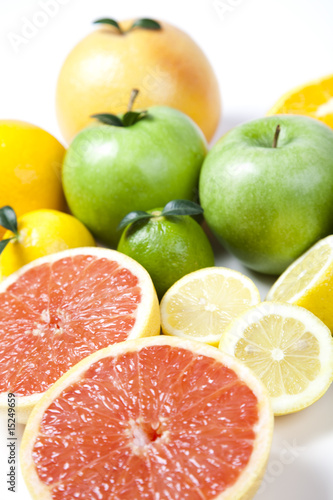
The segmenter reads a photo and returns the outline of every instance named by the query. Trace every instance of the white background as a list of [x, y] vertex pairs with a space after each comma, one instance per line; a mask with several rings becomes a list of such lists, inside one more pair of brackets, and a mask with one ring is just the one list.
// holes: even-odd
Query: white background
[[[46, 129], [62, 141], [55, 117], [54, 97], [57, 78], [61, 65], [70, 49], [92, 29], [91, 21], [103, 17], [112, 17], [118, 20], [135, 17], [148, 17], [171, 22], [191, 34], [207, 54], [214, 67], [220, 83], [223, 103], [223, 116], [215, 140], [228, 130], [241, 122], [264, 115], [267, 111], [284, 92], [302, 83], [333, 72], [333, 0], [193, 0], [59, 0], [59, 11], [25, 43], [13, 48], [13, 35], [21, 35], [24, 19], [35, 20], [43, 0], [0, 0], [0, 118], [14, 118], [29, 121]], [[277, 418], [271, 456], [262, 490], [255, 496], [257, 500], [333, 500], [333, 387], [324, 397], [313, 406], [298, 414]], [[30, 498], [19, 475], [17, 493], [8, 493], [6, 487], [6, 433], [5, 422], [1, 422], [0, 445], [0, 490], [2, 499], [26, 500]], [[245, 272], [253, 278], [259, 287], [263, 300], [272, 280], [247, 271], [221, 249], [216, 248], [218, 264], [229, 266]], [[18, 435], [24, 430], [19, 426]]]

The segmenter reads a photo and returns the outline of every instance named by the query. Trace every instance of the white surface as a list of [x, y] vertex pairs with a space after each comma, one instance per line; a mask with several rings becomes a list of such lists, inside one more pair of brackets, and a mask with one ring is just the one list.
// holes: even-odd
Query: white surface
[[[61, 139], [55, 116], [54, 99], [57, 76], [62, 63], [69, 50], [91, 29], [91, 21], [101, 17], [127, 18], [132, 17], [148, 17], [170, 21], [190, 33], [206, 52], [216, 71], [220, 84], [223, 102], [223, 118], [216, 138], [234, 126], [246, 120], [262, 116], [284, 92], [304, 82], [333, 72], [332, 60], [333, 46], [332, 22], [333, 16], [333, 0], [169, 0], [164, 2], [153, 0], [122, 0], [117, 2], [108, 0], [56, 0], [60, 6], [55, 16], [47, 19], [44, 27], [38, 28], [31, 39], [14, 50], [12, 41], [15, 35], [20, 35], [26, 18], [30, 21], [38, 17], [43, 0], [0, 0], [0, 34], [1, 76], [0, 80], [1, 118], [14, 118], [30, 121], [46, 129]], [[274, 439], [270, 460], [261, 491], [256, 495], [255, 500], [333, 500], [333, 386], [321, 400], [301, 413], [276, 419]], [[2, 500], [28, 500], [30, 497], [20, 476], [16, 494], [6, 490], [7, 457], [5, 421], [0, 423], [0, 488]], [[234, 259], [217, 247], [217, 263], [243, 271], [255, 280], [264, 299], [272, 280], [247, 271]], [[19, 425], [18, 436], [24, 429]]]

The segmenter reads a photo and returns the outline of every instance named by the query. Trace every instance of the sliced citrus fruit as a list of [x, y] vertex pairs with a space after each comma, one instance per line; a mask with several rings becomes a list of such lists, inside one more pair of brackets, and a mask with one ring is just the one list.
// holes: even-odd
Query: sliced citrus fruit
[[311, 311], [318, 317], [333, 331], [333, 234], [323, 239], [318, 242], [286, 269], [273, 286], [267, 296], [267, 300], [287, 302], [301, 306]]
[[268, 113], [268, 115], [282, 114], [293, 114], [310, 116], [323, 122], [332, 128], [333, 128], [333, 74], [307, 83], [292, 90], [283, 95], [276, 104], [272, 107]]
[[0, 409], [6, 410], [8, 392], [15, 393], [17, 400], [18, 419], [24, 423], [33, 406], [47, 389], [75, 363], [99, 349], [123, 340], [159, 333], [159, 309], [157, 296], [148, 273], [132, 259], [115, 251], [99, 248], [79, 248], [57, 253], [34, 261], [13, 274], [0, 284]]
[[220, 342], [220, 349], [242, 361], [256, 373], [268, 389], [272, 402], [273, 410], [276, 415], [281, 415], [298, 411], [310, 405], [320, 398], [327, 390], [333, 379], [333, 341], [329, 329], [315, 315], [303, 308], [289, 304], [274, 302], [264, 302], [250, 309], [240, 316], [232, 323]]
[[270, 449], [273, 421], [269, 398], [266, 389], [253, 373], [237, 361], [211, 346], [182, 339], [161, 336], [124, 342], [99, 351], [77, 364], [50, 388], [32, 412], [23, 437], [20, 456], [23, 474], [33, 497], [37, 499], [72, 500], [76, 498], [107, 500], [111, 499], [184, 500], [235, 500], [252, 498], [262, 476]]
[[164, 334], [172, 335], [216, 345], [218, 344], [225, 329], [233, 319], [250, 307], [259, 303], [260, 299], [259, 291], [249, 278], [236, 271], [221, 267], [213, 267], [199, 270], [187, 275], [174, 284], [166, 293], [161, 302], [161, 316], [162, 330]]

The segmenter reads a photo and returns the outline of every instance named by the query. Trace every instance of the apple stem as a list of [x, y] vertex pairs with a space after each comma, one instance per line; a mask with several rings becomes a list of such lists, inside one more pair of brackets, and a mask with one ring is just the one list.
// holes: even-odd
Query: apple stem
[[275, 148], [277, 148], [278, 141], [281, 129], [280, 125], [278, 124], [276, 128], [274, 136], [273, 143], [272, 147]]
[[133, 89], [131, 93], [130, 99], [128, 105], [127, 111], [129, 112], [132, 111], [133, 106], [136, 99], [139, 93], [139, 90], [137, 89]]

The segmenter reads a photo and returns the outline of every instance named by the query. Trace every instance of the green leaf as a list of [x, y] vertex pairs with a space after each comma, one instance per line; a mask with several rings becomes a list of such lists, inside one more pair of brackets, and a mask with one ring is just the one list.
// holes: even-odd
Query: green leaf
[[162, 28], [161, 24], [156, 21], [150, 19], [142, 18], [144, 19], [140, 19], [136, 20], [128, 31], [130, 31], [134, 29], [135, 28], [141, 28], [151, 30], [161, 30]]
[[201, 206], [196, 203], [192, 201], [186, 200], [173, 200], [168, 203], [164, 208], [161, 215], [163, 216], [178, 215], [191, 215], [202, 214], [203, 210]]
[[12, 207], [8, 206], [5, 206], [0, 209], [0, 226], [1, 226], [11, 231], [15, 234], [17, 235], [18, 233], [17, 218], [15, 212]]
[[123, 127], [123, 123], [121, 119], [116, 115], [112, 114], [103, 113], [101, 114], [97, 114], [91, 115], [91, 118], [95, 118], [101, 122], [101, 123], [114, 126]]
[[155, 216], [144, 211], [134, 211], [129, 213], [123, 218], [119, 224], [117, 229], [120, 230], [124, 228], [128, 225], [138, 221], [141, 220], [147, 220]]
[[14, 239], [16, 238], [8, 238], [10, 239], [5, 239], [0, 241], [0, 256], [1, 254], [6, 247], [9, 242]]
[[147, 111], [136, 112], [134, 111], [129, 111], [124, 114], [122, 121], [124, 127], [128, 127], [132, 125], [133, 125], [147, 116]]
[[103, 19], [99, 19], [93, 22], [93, 24], [107, 24], [112, 26], [119, 30], [120, 33], [124, 33], [123, 32], [120, 26], [116, 20], [108, 18], [101, 18]]

